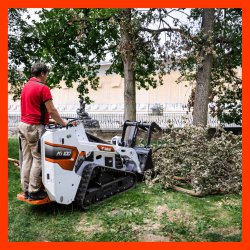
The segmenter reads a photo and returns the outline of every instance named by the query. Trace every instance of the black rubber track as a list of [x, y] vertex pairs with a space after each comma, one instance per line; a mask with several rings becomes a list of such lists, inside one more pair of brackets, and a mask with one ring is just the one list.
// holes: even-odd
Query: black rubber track
[[85, 196], [93, 170], [96, 168], [100, 171], [100, 170], [104, 170], [108, 172], [114, 172], [122, 174], [120, 176], [120, 177], [127, 176], [132, 176], [134, 177], [134, 181], [133, 185], [129, 188], [124, 190], [109, 197], [97, 203], [96, 203], [92, 205], [97, 205], [115, 196], [116, 195], [123, 193], [134, 188], [135, 188], [137, 181], [137, 177], [135, 173], [126, 171], [123, 171], [107, 167], [95, 164], [96, 163], [91, 163], [87, 165], [86, 165], [83, 170], [81, 180], [76, 194], [75, 201], [76, 204], [87, 210], [90, 207], [85, 205], [84, 206], [84, 202]]

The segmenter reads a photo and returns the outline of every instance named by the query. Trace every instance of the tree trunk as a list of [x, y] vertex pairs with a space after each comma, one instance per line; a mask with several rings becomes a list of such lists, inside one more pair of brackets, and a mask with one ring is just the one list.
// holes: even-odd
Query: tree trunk
[[[200, 57], [203, 58], [202, 65], [198, 70], [198, 75], [195, 96], [194, 104], [193, 121], [194, 126], [207, 125], [208, 106], [210, 86], [211, 84], [211, 73], [213, 57], [212, 53], [206, 53], [206, 49], [211, 45], [206, 41], [204, 45], [205, 45], [205, 50], [202, 48]], [[214, 32], [214, 18], [215, 8], [204, 8], [202, 18], [202, 26], [203, 32], [206, 36], [206, 40], [212, 35], [209, 31]]]
[[135, 74], [132, 68], [131, 61], [132, 63], [132, 58], [128, 58], [127, 61], [127, 63], [124, 63], [124, 120], [136, 121], [136, 97]]
[[126, 8], [122, 9], [122, 16], [126, 18], [121, 25], [122, 40], [121, 41], [121, 52], [123, 60], [124, 68], [124, 120], [136, 121], [136, 95], [135, 76], [135, 72], [134, 72], [132, 64], [133, 60], [133, 54], [131, 50], [130, 49], [130, 45], [131, 45], [133, 41], [128, 29], [129, 29], [131, 22], [131, 9], [129, 8]]
[[[201, 192], [195, 192], [192, 190], [190, 190], [184, 189], [174, 185], [169, 185], [169, 188], [173, 189], [179, 192], [193, 196], [201, 196]], [[158, 179], [160, 178], [156, 178], [152, 180], [152, 183], [154, 183], [160, 180]], [[177, 178], [181, 179], [183, 177], [176, 177], [176, 178], [174, 177], [175, 180]]]

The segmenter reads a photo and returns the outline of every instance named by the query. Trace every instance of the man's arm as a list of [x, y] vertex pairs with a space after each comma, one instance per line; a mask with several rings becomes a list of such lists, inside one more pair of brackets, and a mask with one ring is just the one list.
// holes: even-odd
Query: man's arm
[[45, 102], [45, 105], [47, 110], [49, 114], [55, 121], [63, 126], [66, 126], [67, 122], [63, 121], [58, 112], [56, 108], [55, 108], [52, 100], [49, 100]]

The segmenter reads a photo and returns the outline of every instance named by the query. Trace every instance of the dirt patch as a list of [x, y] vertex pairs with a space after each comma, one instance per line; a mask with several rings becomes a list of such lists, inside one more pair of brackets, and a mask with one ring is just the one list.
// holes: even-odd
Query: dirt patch
[[189, 212], [185, 212], [184, 216], [184, 220], [189, 220], [190, 217], [192, 217], [192, 213]]
[[150, 231], [154, 230], [157, 231], [161, 228], [160, 219], [163, 213], [166, 212], [166, 218], [167, 216], [170, 221], [180, 220], [184, 221], [185, 220], [189, 220], [190, 216], [191, 218], [191, 213], [187, 212], [184, 215], [182, 214], [180, 209], [169, 210], [169, 209], [166, 204], [156, 207], [155, 210], [154, 210], [156, 214], [155, 218], [157, 218], [157, 221], [153, 221], [150, 219], [144, 219], [143, 222], [147, 224], [132, 227], [136, 230]]
[[86, 222], [85, 218], [83, 218], [79, 223], [77, 227], [76, 228], [77, 231], [92, 232], [103, 232], [104, 230], [101, 226], [100, 222], [99, 224], [95, 224], [93, 225], [89, 223]]
[[156, 207], [155, 211], [157, 215], [158, 219], [164, 212], [169, 212], [169, 210], [166, 204], [164, 204], [164, 205]]
[[110, 213], [115, 214], [121, 212], [118, 210], [114, 210]]
[[156, 222], [153, 222], [149, 219], [146, 219], [142, 220], [146, 223], [148, 224], [144, 226], [143, 227], [143, 228], [145, 231], [150, 230], [157, 230], [161, 227], [160, 223]]
[[242, 201], [231, 199], [233, 198], [224, 197], [226, 198], [221, 200], [224, 204], [228, 205], [237, 206], [242, 205]]
[[150, 226], [152, 227], [149, 227], [149, 229], [154, 230], [158, 230], [161, 226], [161, 224], [159, 223], [155, 223]]
[[222, 235], [225, 236], [232, 236], [237, 235], [241, 233], [241, 230], [238, 228], [233, 227], [231, 226], [232, 227], [217, 229], [219, 230], [213, 230], [213, 233], [217, 233]]
[[165, 204], [163, 205], [157, 206], [155, 209], [155, 211], [158, 217], [159, 217], [165, 212], [167, 212], [167, 214], [179, 214], [182, 212], [180, 211], [182, 210], [178, 209], [169, 210], [168, 206]]
[[170, 221], [174, 219], [180, 219], [187, 220], [191, 217], [191, 213], [187, 212], [183, 215], [181, 214], [181, 210], [179, 209], [169, 210], [168, 206], [166, 204], [156, 207], [155, 212], [158, 218], [160, 218], [164, 212], [166, 212], [166, 216], [168, 217]]
[[170, 215], [174, 215], [178, 216], [181, 215], [181, 210], [179, 209], [175, 209], [169, 212]]
[[140, 242], [170, 242], [170, 239], [171, 238], [162, 236], [150, 234], [144, 234], [138, 237]]
[[101, 224], [96, 224], [98, 225], [89, 225], [79, 226], [75, 229], [77, 229], [77, 231], [92, 232], [96, 232], [94, 233], [100, 232], [104, 232], [104, 229], [99, 225]]
[[146, 223], [150, 223], [152, 221], [149, 219], [144, 219], [142, 220]]

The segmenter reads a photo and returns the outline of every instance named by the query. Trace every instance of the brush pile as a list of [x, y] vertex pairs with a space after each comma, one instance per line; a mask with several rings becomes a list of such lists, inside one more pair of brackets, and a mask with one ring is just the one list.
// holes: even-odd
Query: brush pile
[[[157, 174], [155, 179], [151, 180], [151, 173], [147, 171], [146, 178], [146, 183], [150, 188], [157, 180], [164, 188], [171, 188], [184, 193], [195, 196], [199, 196], [205, 194], [213, 194], [222, 192], [227, 193], [241, 194], [242, 186], [242, 136], [235, 135], [231, 132], [227, 132], [222, 128], [218, 127], [214, 136], [212, 139], [208, 139], [208, 134], [209, 126], [203, 127], [197, 127], [189, 123], [185, 119], [184, 127], [177, 129], [174, 128], [170, 120], [168, 124], [171, 130], [171, 134], [166, 134], [157, 142], [161, 145], [153, 149], [153, 163]], [[188, 185], [190, 188], [180, 188], [179, 185]]]

